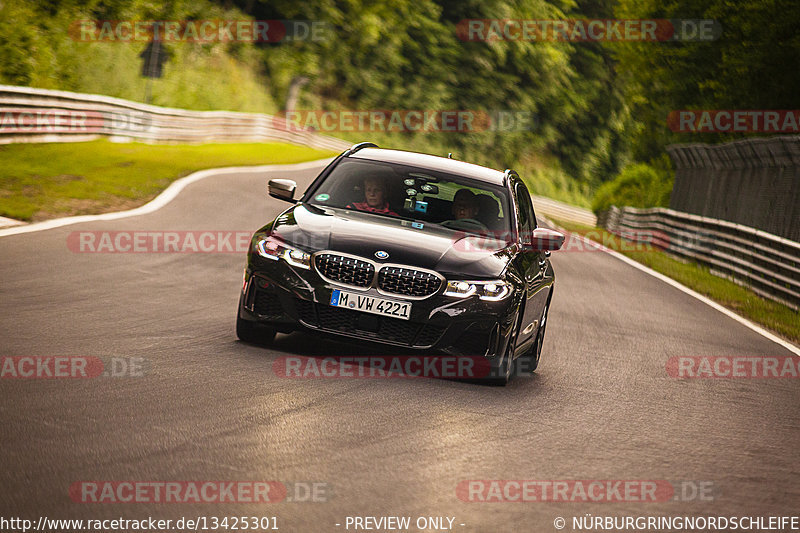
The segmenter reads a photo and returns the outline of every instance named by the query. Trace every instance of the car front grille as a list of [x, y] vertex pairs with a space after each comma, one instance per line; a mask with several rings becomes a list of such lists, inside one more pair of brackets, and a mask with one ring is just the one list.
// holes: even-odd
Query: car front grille
[[339, 255], [326, 253], [317, 255], [315, 261], [317, 270], [326, 278], [332, 281], [359, 287], [365, 288], [370, 286], [374, 278], [375, 268], [371, 263], [353, 258]]
[[[435, 294], [440, 288], [442, 284], [441, 278], [434, 273], [407, 267], [389, 265], [379, 268], [377, 286], [386, 293], [422, 298]], [[315, 256], [315, 264], [318, 272], [328, 280], [360, 288], [368, 288], [372, 285], [375, 275], [376, 265], [366, 260], [330, 253], [322, 253]]]
[[379, 272], [379, 288], [385, 292], [409, 296], [420, 297], [430, 296], [439, 290], [442, 282], [440, 278], [432, 273], [406, 268], [388, 266], [382, 268]]
[[324, 330], [342, 333], [356, 337], [416, 347], [428, 347], [434, 345], [444, 333], [445, 328], [428, 324], [423, 324], [394, 318], [371, 315], [352, 310], [339, 308], [298, 299], [296, 299], [296, 307], [298, 311], [299, 318], [308, 325]]

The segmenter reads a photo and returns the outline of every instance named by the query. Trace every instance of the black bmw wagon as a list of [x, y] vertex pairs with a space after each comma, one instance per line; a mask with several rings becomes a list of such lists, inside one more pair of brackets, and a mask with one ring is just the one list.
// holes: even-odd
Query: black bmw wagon
[[504, 384], [521, 363], [532, 372], [539, 364], [555, 276], [548, 255], [562, 246], [565, 236], [552, 230], [538, 227], [529, 191], [513, 169], [503, 172], [448, 158], [380, 148], [371, 143], [359, 143], [335, 158], [317, 177], [299, 199], [295, 199], [296, 184], [290, 180], [269, 180], [269, 195], [293, 204], [252, 236], [235, 326], [242, 341], [268, 344], [278, 332], [311, 329], [356, 340], [370, 341], [437, 353], [484, 358], [490, 364], [494, 380]]

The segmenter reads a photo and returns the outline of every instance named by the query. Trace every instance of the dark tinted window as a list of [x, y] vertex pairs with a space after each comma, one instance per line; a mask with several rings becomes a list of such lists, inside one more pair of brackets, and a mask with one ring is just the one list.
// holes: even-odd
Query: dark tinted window
[[368, 212], [383, 216], [412, 219], [423, 222], [440, 224], [448, 227], [473, 233], [506, 232], [510, 229], [507, 192], [505, 188], [463, 177], [426, 169], [375, 161], [344, 158], [311, 193], [309, 203], [317, 205]]

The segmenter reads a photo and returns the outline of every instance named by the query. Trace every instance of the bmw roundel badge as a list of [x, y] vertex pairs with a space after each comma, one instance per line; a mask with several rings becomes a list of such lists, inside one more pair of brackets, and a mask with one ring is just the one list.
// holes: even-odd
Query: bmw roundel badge
[[379, 259], [387, 259], [389, 256], [388, 252], [381, 250], [375, 252], [375, 257]]

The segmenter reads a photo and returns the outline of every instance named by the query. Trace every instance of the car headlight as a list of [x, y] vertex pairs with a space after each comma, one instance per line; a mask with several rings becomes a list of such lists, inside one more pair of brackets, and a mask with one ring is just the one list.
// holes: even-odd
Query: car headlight
[[457, 280], [448, 282], [444, 295], [449, 296], [464, 298], [477, 294], [481, 300], [496, 301], [502, 300], [511, 293], [511, 285], [503, 281], [498, 280], [484, 281], [459, 281]]
[[273, 237], [267, 237], [257, 241], [256, 249], [259, 255], [266, 258], [276, 260], [282, 259], [291, 265], [305, 269], [310, 269], [310, 262], [311, 258], [310, 254], [296, 248], [287, 245], [278, 239]]

